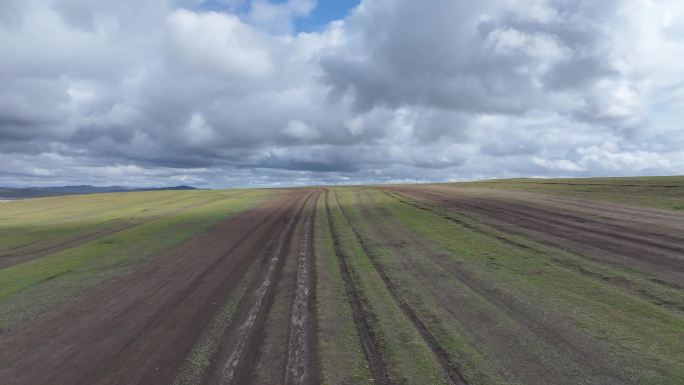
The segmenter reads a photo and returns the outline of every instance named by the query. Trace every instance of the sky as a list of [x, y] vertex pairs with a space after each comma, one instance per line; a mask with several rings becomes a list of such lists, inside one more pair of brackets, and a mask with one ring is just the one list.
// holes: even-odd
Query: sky
[[97, 185], [158, 186], [185, 184], [211, 188], [463, 180], [517, 177], [568, 177], [684, 174], [684, 4], [679, 0], [358, 0], [117, 0], [1, 0], [0, 5], [0, 186]]

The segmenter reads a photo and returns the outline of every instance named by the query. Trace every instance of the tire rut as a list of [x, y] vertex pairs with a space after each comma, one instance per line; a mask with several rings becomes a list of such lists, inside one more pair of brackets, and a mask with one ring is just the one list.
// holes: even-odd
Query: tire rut
[[[421, 253], [429, 257], [432, 262], [482, 299], [500, 310], [535, 337], [582, 364], [587, 366], [595, 375], [608, 375], [612, 379], [618, 378], [627, 383], [623, 378], [623, 374], [611, 367], [611, 363], [605, 360], [606, 353], [595, 346], [595, 341], [564, 328], [563, 323], [557, 320], [547, 318], [543, 311], [535, 308], [506, 291], [492, 284], [477, 277], [459, 264], [449, 262], [443, 251], [433, 249], [432, 245], [405, 228], [394, 229], [395, 233], [400, 233], [401, 239], [411, 240]], [[462, 312], [450, 306], [450, 294], [434, 289], [430, 283], [430, 277], [434, 276], [435, 272], [427, 268], [424, 264], [413, 261], [409, 263], [409, 268], [416, 278], [424, 283], [429, 292], [442, 304], [443, 309], [458, 319]], [[393, 215], [385, 208], [379, 207], [377, 212], [373, 214], [366, 207], [364, 214], [369, 218], [389, 218]], [[389, 227], [378, 225], [376, 228], [379, 234], [386, 239], [391, 239], [391, 231]], [[369, 200], [375, 204], [374, 198], [369, 196]], [[592, 357], [591, 361], [583, 361], [587, 357]]]
[[530, 245], [529, 245], [486, 231], [478, 227], [454, 217], [440, 213], [438, 211], [411, 201], [405, 196], [399, 193], [388, 191], [384, 189], [379, 190], [402, 203], [424, 211], [430, 212], [470, 230], [493, 238], [510, 245], [525, 249], [529, 249], [540, 252], [542, 251]]
[[597, 201], [562, 195], [545, 194], [532, 192], [524, 192], [520, 191], [471, 188], [464, 189], [450, 188], [435, 188], [435, 190], [453, 193], [462, 191], [479, 195], [499, 195], [505, 193], [506, 197], [512, 197], [526, 203], [542, 203], [547, 207], [558, 207], [580, 211], [609, 220], [613, 220], [628, 221], [633, 223], [637, 222], [634, 218], [638, 218], [638, 223], [642, 223], [646, 221], [656, 226], [661, 225], [669, 226], [676, 222], [682, 223], [676, 228], [682, 228], [684, 224], [684, 214], [663, 209], [628, 206], [613, 203]]
[[[509, 245], [523, 249], [533, 251], [546, 256], [553, 262], [563, 267], [600, 281], [611, 286], [624, 290], [631, 294], [655, 305], [681, 312], [684, 311], [684, 304], [679, 302], [673, 301], [668, 297], [651, 293], [641, 288], [635, 287], [633, 283], [626, 279], [604, 274], [600, 272], [589, 270], [577, 262], [553, 254], [548, 251], [530, 244], [522, 243], [494, 233], [481, 228], [439, 211], [439, 210], [424, 203], [421, 203], [400, 193], [383, 189], [377, 189], [380, 191], [403, 204], [437, 215], [467, 229], [497, 240]], [[670, 283], [654, 279], [648, 280], [656, 284], [671, 287]], [[603, 264], [606, 261], [596, 261]], [[557, 247], [551, 243], [550, 247]], [[588, 258], [593, 261], [596, 258]], [[575, 252], [573, 249], [568, 251]], [[469, 216], [462, 213], [460, 213], [465, 216]]]
[[297, 272], [295, 292], [291, 307], [291, 318], [290, 322], [287, 364], [285, 370], [285, 385], [301, 385], [317, 383], [317, 374], [316, 355], [314, 299], [315, 282], [314, 261], [315, 255], [313, 239], [314, 235], [315, 207], [320, 195], [320, 191], [313, 199], [312, 208], [304, 223], [304, 227], [300, 241], [299, 252], [297, 262]]
[[412, 190], [408, 193], [420, 198], [486, 218], [496, 226], [531, 237], [542, 242], [580, 253], [582, 255], [603, 263], [608, 263], [646, 272], [656, 277], [651, 279], [677, 289], [681, 288], [681, 280], [684, 275], [684, 245], [674, 239], [662, 244], [646, 239], [637, 229], [621, 228], [610, 231], [600, 230], [601, 223], [592, 223], [592, 226], [575, 223], [564, 214], [543, 213], [531, 207], [523, 213], [513, 205], [492, 201], [475, 203], [455, 197], [444, 196], [430, 192]]
[[282, 270], [296, 226], [300, 219], [307, 202], [313, 194], [309, 193], [302, 200], [295, 214], [284, 224], [276, 237], [272, 238], [267, 247], [265, 266], [262, 278], [253, 289], [249, 303], [243, 304], [241, 317], [237, 318], [235, 324], [229, 328], [228, 335], [224, 338], [227, 342], [218, 354], [204, 382], [206, 384], [243, 384], [249, 382], [248, 377], [255, 363], [255, 358], [262, 339], [265, 318], [273, 302], [276, 286], [281, 277]]
[[168, 384], [204, 328], [240, 279], [243, 272], [262, 253], [267, 242], [296, 207], [292, 198], [303, 194], [292, 191], [268, 200], [259, 206], [224, 221], [178, 246], [155, 257], [145, 264], [92, 288], [70, 302], [1, 337], [3, 348], [0, 352], [0, 377], [15, 385], [52, 383], [57, 384]]
[[348, 257], [343, 251], [340, 243], [339, 234], [333, 219], [331, 210], [328, 202], [329, 194], [329, 190], [325, 191], [325, 205], [328, 222], [328, 226], [333, 240], [334, 252], [339, 264], [347, 296], [351, 305], [353, 317], [363, 350], [369, 364], [370, 369], [376, 384], [381, 385], [388, 385], [391, 383], [388, 375], [387, 365], [383, 357], [381, 350], [381, 344], [374, 332], [371, 326], [376, 317], [364, 308], [359, 289], [357, 288], [353, 278], [351, 268], [347, 262]]
[[[364, 252], [368, 257], [376, 271], [380, 276], [385, 286], [399, 306], [400, 310], [410, 319], [414, 327], [419, 333], [434, 354], [442, 368], [452, 384], [459, 385], [467, 385], [468, 382], [461, 373], [458, 367], [453, 361], [447, 351], [442, 347], [407, 301], [403, 297], [400, 291], [396, 285], [389, 277], [384, 269], [379, 262], [373, 250], [371, 250], [367, 242], [350, 220], [346, 211], [342, 205], [338, 205], [347, 223], [351, 229], [357, 241], [361, 246]], [[334, 198], [337, 200], [336, 193]]]
[[616, 238], [621, 242], [631, 242], [644, 244], [657, 248], [677, 253], [684, 253], [683, 238], [668, 234], [649, 232], [642, 228], [637, 232], [627, 226], [616, 223], [613, 219], [604, 217], [599, 221], [586, 217], [580, 217], [571, 214], [547, 210], [536, 205], [524, 204], [494, 199], [450, 196], [446, 193], [435, 191], [422, 191], [418, 193], [448, 203], [462, 205], [466, 208], [488, 212], [494, 215], [514, 217], [520, 220], [533, 219], [550, 226], [563, 226], [572, 230], [591, 232], [605, 237]]

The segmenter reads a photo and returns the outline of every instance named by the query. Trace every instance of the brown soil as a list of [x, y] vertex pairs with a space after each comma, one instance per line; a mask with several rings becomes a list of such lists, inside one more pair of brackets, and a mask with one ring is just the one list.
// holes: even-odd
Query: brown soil
[[282, 193], [253, 209], [230, 218], [199, 235], [137, 267], [86, 292], [72, 301], [0, 337], [0, 376], [5, 384], [55, 385], [98, 384], [168, 384], [172, 382], [177, 370], [201, 333], [237, 283], [250, 263], [262, 253], [271, 238], [280, 238], [291, 219], [309, 192], [301, 189]]
[[484, 191], [437, 187], [399, 187], [394, 190], [430, 202], [451, 208], [485, 221], [506, 231], [522, 234], [535, 240], [570, 250], [593, 259], [614, 264], [645, 273], [658, 282], [662, 282], [674, 287], [684, 287], [684, 238], [681, 231], [682, 223], [677, 214], [667, 214], [662, 211], [621, 207], [609, 204], [581, 202], [575, 199], [564, 200], [543, 198], [528, 193], [491, 190]]
[[[301, 240], [306, 231], [296, 232], [298, 228], [306, 229], [306, 223], [311, 221], [316, 193], [310, 193], [299, 200], [297, 214], [291, 216], [284, 225], [279, 235], [275, 237], [265, 252], [259, 277], [249, 291], [244, 301], [240, 304], [233, 321], [223, 337], [220, 348], [213, 360], [209, 373], [204, 382], [208, 384], [241, 384], [258, 382], [255, 377], [264, 373], [255, 373], [258, 364], [267, 352], [262, 351], [265, 340], [274, 330], [266, 330], [267, 318], [270, 312], [283, 275], [283, 269], [292, 248], [302, 244]], [[273, 378], [277, 378], [280, 383], [285, 376], [285, 365], [288, 353], [285, 349], [279, 349], [274, 358], [277, 362], [271, 362], [267, 375], [269, 383], [273, 382]], [[313, 348], [310, 355], [303, 356], [308, 360], [302, 363], [307, 369], [315, 364]], [[290, 316], [284, 318], [285, 325], [269, 325], [269, 328], [289, 329]], [[294, 285], [286, 285], [287, 296], [291, 296], [294, 291]], [[301, 222], [305, 226], [297, 226]], [[292, 271], [293, 276], [297, 270]]]
[[297, 260], [297, 272], [295, 292], [291, 307], [291, 315], [289, 335], [288, 357], [285, 375], [285, 384], [292, 385], [316, 384], [318, 379], [316, 353], [314, 296], [315, 284], [314, 259], [313, 245], [315, 212], [316, 202], [319, 196], [317, 195], [313, 202], [310, 215], [305, 220], [300, 238], [299, 253]]

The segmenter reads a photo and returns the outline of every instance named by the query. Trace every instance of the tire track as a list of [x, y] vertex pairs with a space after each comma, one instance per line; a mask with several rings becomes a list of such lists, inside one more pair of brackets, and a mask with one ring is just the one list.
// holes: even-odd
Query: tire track
[[[386, 242], [396, 238], [406, 240], [417, 247], [417, 252], [426, 256], [445, 273], [448, 273], [450, 278], [454, 278], [474, 294], [492, 305], [535, 337], [581, 365], [585, 365], [592, 374], [605, 375], [612, 379], [619, 379], [624, 383], [629, 383], [621, 372], [605, 359], [607, 354], [596, 341], [572, 330], [559, 319], [548, 319], [542, 310], [531, 305], [488, 281], [478, 277], [457, 263], [451, 263], [443, 250], [435, 249], [433, 244], [402, 225], [398, 226], [399, 222], [378, 220], [375, 228], [381, 238]], [[441, 307], [454, 317], [459, 318], [464, 314], [463, 309], [455, 309], [451, 304], [451, 295], [448, 290], [438, 289], [431, 283], [435, 276], [441, 274], [427, 267], [428, 263], [416, 262], [406, 258], [409, 265], [404, 267], [409, 270], [417, 280], [421, 282], [436, 300], [441, 303]], [[366, 201], [372, 202], [370, 205], [364, 205], [362, 209], [363, 214], [369, 221], [373, 218], [392, 218], [393, 214], [386, 208], [378, 205], [374, 197], [369, 194], [365, 194]]]
[[[684, 305], [680, 302], [674, 301], [669, 297], [650, 292], [649, 290], [636, 286], [631, 281], [611, 275], [607, 275], [600, 272], [589, 270], [584, 266], [577, 262], [570, 259], [563, 258], [544, 249], [537, 247], [532, 244], [525, 244], [483, 229], [470, 223], [461, 220], [455, 217], [445, 214], [434, 207], [420, 201], [410, 198], [403, 194], [395, 191], [390, 191], [383, 189], [377, 189], [389, 197], [398, 201], [404, 204], [446, 219], [469, 230], [497, 240], [515, 247], [536, 252], [547, 257], [552, 261], [561, 266], [589, 277], [599, 280], [604, 283], [628, 292], [633, 295], [656, 305], [680, 312], [684, 311]], [[660, 285], [664, 284], [669, 287], [671, 286], [669, 283], [654, 279], [648, 279], [654, 283]], [[581, 257], [587, 257], [572, 250], [568, 251]], [[596, 261], [595, 258], [588, 258], [594, 262], [603, 263], [603, 261]], [[467, 214], [462, 213], [460, 214], [469, 217]], [[553, 244], [549, 247], [558, 247]]]
[[[638, 223], [642, 223], [646, 220], [649, 224], [670, 226], [674, 222], [678, 222], [680, 229], [684, 223], [684, 214], [664, 209], [628, 206], [602, 201], [593, 201], [586, 198], [571, 197], [563, 195], [554, 195], [535, 192], [509, 190], [505, 190], [506, 197], [513, 197], [527, 203], [542, 203], [547, 207], [561, 207], [567, 209], [572, 209], [610, 220], [626, 221], [636, 223], [635, 219], [638, 218]], [[501, 195], [502, 191], [491, 188], [485, 189], [475, 188], [466, 188], [468, 192], [472, 192], [478, 195], [486, 195], [496, 193]], [[434, 190], [448, 192], [455, 192], [463, 189], [453, 188], [445, 188], [441, 187]]]
[[[121, 350], [126, 349], [143, 335], [155, 327], [155, 323], [160, 319], [165, 319], [164, 315], [170, 312], [181, 303], [187, 299], [201, 285], [208, 275], [224, 262], [226, 258], [250, 238], [255, 231], [267, 223], [267, 218], [249, 227], [251, 229], [243, 236], [230, 248], [222, 253], [221, 257], [217, 259], [203, 269], [199, 275], [192, 279], [182, 296], [171, 302], [166, 303], [155, 311], [155, 316], [144, 324], [145, 326], [137, 332]], [[122, 310], [122, 314], [135, 312], [146, 305], [145, 303], [133, 303]], [[164, 286], [160, 285], [147, 292], [147, 296], [152, 296], [164, 290]], [[232, 277], [230, 275], [225, 278], [223, 282], [230, 282]]]
[[[545, 209], [534, 203], [518, 203], [494, 198], [485, 202], [482, 198], [466, 198], [462, 199], [463, 204], [474, 209], [487, 210], [496, 214], [515, 214], [517, 218], [523, 218], [527, 215], [533, 215], [535, 219], [554, 225], [562, 226], [581, 231], [590, 231], [608, 237], [615, 237], [620, 234], [619, 238], [621, 242], [628, 241], [640, 243], [678, 253], [684, 253], [683, 238], [673, 234], [664, 234], [660, 232], [650, 232], [642, 227], [636, 232], [628, 226], [625, 226], [625, 220], [616, 221], [612, 218], [603, 217], [599, 220], [592, 219], [590, 215], [584, 217], [560, 212], [556, 209]], [[425, 193], [436, 198], [448, 200], [454, 198], [436, 191], [432, 193]], [[643, 222], [636, 225], [643, 225]], [[575, 212], [573, 208], [570, 212]]]
[[313, 194], [309, 193], [303, 198], [295, 215], [288, 220], [276, 237], [271, 239], [269, 243], [265, 270], [262, 279], [251, 295], [251, 303], [236, 325], [231, 327], [227, 338], [229, 349], [225, 349], [218, 356], [218, 360], [214, 362], [212, 372], [207, 378], [205, 383], [212, 384], [242, 384], [248, 382], [247, 377], [255, 362], [254, 358], [258, 350], [264, 322], [273, 300], [276, 285], [281, 275], [284, 260], [288, 252], [289, 245], [293, 237], [296, 223], [301, 219], [302, 211]]
[[[684, 252], [684, 247], [681, 243], [684, 239], [670, 236], [660, 233], [650, 233], [641, 228], [638, 233], [627, 227], [609, 223], [605, 223], [594, 220], [542, 209], [537, 207], [492, 199], [491, 201], [483, 202], [482, 199], [464, 197], [457, 201], [456, 197], [434, 191], [422, 191], [415, 194], [423, 195], [433, 199], [441, 200], [446, 203], [472, 210], [491, 213], [487, 216], [498, 217], [506, 216], [523, 221], [528, 221], [532, 219], [546, 226], [555, 226], [582, 232], [590, 232], [608, 238], [616, 238], [620, 243], [628, 242], [647, 245], [655, 248], [659, 248], [680, 254]], [[610, 231], [602, 230], [609, 227]]]
[[[650, 279], [677, 289], [681, 288], [681, 280], [684, 275], [684, 244], [664, 233], [659, 236], [664, 237], [667, 241], [655, 242], [644, 235], [644, 229], [625, 226], [616, 227], [593, 220], [585, 221], [563, 213], [555, 213], [528, 206], [521, 208], [519, 204], [489, 200], [467, 198], [445, 195], [436, 192], [420, 191], [414, 189], [407, 192], [417, 197], [486, 218], [496, 226], [512, 232], [529, 236], [544, 243], [562, 247], [603, 263], [609, 263], [645, 272], [656, 277]], [[601, 230], [605, 227], [612, 231]]]
[[263, 254], [264, 247], [297, 207], [291, 192], [267, 201], [253, 209], [237, 215], [223, 222], [154, 258], [147, 263], [97, 286], [65, 305], [0, 338], [0, 377], [9, 384], [146, 384], [170, 384], [185, 356], [192, 348], [201, 332], [237, 283], [249, 264]]
[[285, 371], [285, 385], [298, 385], [313, 384], [317, 382], [315, 330], [314, 297], [315, 284], [313, 239], [314, 234], [315, 208], [320, 195], [320, 191], [313, 199], [312, 208], [305, 221], [300, 242], [300, 248], [297, 263], [297, 274], [295, 292], [291, 308], [291, 317], [289, 333], [288, 359]]
[[371, 325], [374, 316], [363, 308], [362, 301], [357, 288], [353, 280], [350, 267], [347, 262], [348, 258], [341, 248], [339, 237], [328, 202], [329, 190], [326, 189], [325, 196], [325, 205], [329, 228], [331, 233], [335, 254], [339, 264], [347, 296], [351, 305], [355, 325], [360, 338], [360, 342], [369, 364], [370, 369], [376, 384], [381, 385], [386, 385], [390, 384], [387, 367], [380, 349], [380, 343], [372, 330]]
[[[343, 206], [338, 204], [345, 220], [351, 229], [357, 241], [361, 246], [364, 252], [368, 257], [376, 271], [380, 276], [388, 290], [399, 306], [401, 310], [411, 321], [413, 325], [434, 354], [452, 384], [459, 385], [467, 385], [468, 383], [461, 373], [456, 364], [453, 362], [448, 353], [439, 343], [416, 313], [402, 296], [398, 288], [389, 277], [384, 269], [379, 263], [376, 255], [370, 248], [364, 238], [350, 220], [346, 211]], [[335, 192], [335, 200], [339, 201]]]
[[402, 203], [424, 211], [430, 212], [470, 230], [493, 238], [510, 245], [525, 249], [533, 250], [538, 252], [542, 252], [541, 250], [529, 245], [486, 231], [478, 227], [454, 217], [443, 214], [429, 207], [413, 202], [403, 194], [383, 189], [378, 189], [390, 197], [397, 200]]
[[[268, 223], [268, 218], [249, 226], [244, 236], [240, 237], [231, 248], [223, 252], [221, 256], [203, 269], [200, 274], [191, 280], [181, 296], [165, 303], [159, 308], [155, 310], [152, 317], [142, 323], [137, 333], [129, 337], [128, 341], [120, 350], [118, 356], [123, 358], [113, 360], [121, 368], [133, 365], [135, 361], [144, 359], [145, 355], [137, 351], [135, 345], [147, 335], [153, 335], [159, 330], [164, 329], [168, 323], [174, 323], [170, 316], [177, 308], [182, 308], [184, 303], [193, 302], [193, 298], [213, 275], [222, 270], [221, 266], [245, 243], [249, 241], [253, 234]], [[198, 313], [214, 315], [217, 310], [217, 304], [238, 284], [240, 277], [253, 259], [241, 255], [232, 271], [220, 278], [220, 290], [213, 293], [210, 301], [206, 301]], [[142, 313], [147, 305], [144, 301], [125, 308], [125, 313]], [[99, 376], [99, 368], [84, 374], [84, 383], [89, 383], [96, 380]], [[158, 294], [163, 295], [164, 286], [159, 286], [150, 290], [146, 295], [151, 296]], [[154, 376], [149, 374], [147, 379], [138, 383], [148, 384]], [[114, 380], [106, 383], [110, 384], [118, 384], [123, 374]], [[223, 199], [216, 199], [206, 203], [206, 205]], [[208, 318], [200, 324], [209, 323]], [[193, 343], [199, 335], [192, 339]], [[202, 206], [201, 203], [192, 206]]]

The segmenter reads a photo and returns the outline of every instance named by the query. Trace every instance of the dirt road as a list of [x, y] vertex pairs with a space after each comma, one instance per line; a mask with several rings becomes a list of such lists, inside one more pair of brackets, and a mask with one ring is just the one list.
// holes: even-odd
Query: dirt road
[[253, 260], [263, 254], [268, 246], [278, 251], [279, 242], [290, 239], [292, 223], [300, 217], [301, 208], [312, 195], [311, 191], [295, 190], [282, 193], [255, 208], [234, 217], [135, 268], [84, 293], [69, 303], [53, 310], [36, 320], [16, 329], [0, 338], [0, 377], [6, 385], [75, 384], [167, 384], [172, 383], [177, 370], [201, 333]]
[[[313, 192], [300, 199], [296, 213], [289, 218], [278, 235], [268, 247], [261, 271], [236, 313], [234, 320], [222, 339], [221, 346], [205, 379], [204, 384], [286, 383], [291, 384], [313, 384], [317, 376], [313, 317], [313, 287], [312, 266], [313, 260], [312, 239], [314, 207], [319, 193]], [[292, 265], [294, 269], [285, 269], [286, 264]]]
[[[347, 335], [353, 335], [366, 380], [379, 384], [402, 383], [405, 372], [436, 373], [430, 378], [453, 384], [512, 382], [531, 384], [582, 383], [620, 384], [636, 382], [610, 353], [634, 346], [643, 332], [641, 319], [633, 333], [628, 318], [644, 316], [631, 310], [648, 306], [647, 321], [657, 311], [663, 322], [654, 317], [653, 330], [666, 330], [684, 306], [678, 288], [684, 287], [684, 216], [678, 213], [521, 192], [430, 186], [395, 186], [345, 191], [310, 189], [281, 190], [260, 205], [243, 212], [48, 311], [40, 317], [0, 335], [0, 381], [1, 385], [172, 384], [182, 370], [194, 364], [192, 353], [202, 351], [201, 369], [191, 373], [185, 383], [314, 385], [325, 376], [325, 364], [334, 367], [325, 354], [325, 339], [316, 307], [317, 272], [314, 225], [329, 231], [328, 254], [332, 269], [339, 270], [339, 300], [349, 304]], [[582, 294], [589, 283], [605, 302], [582, 301], [580, 307], [549, 309], [547, 299], [534, 289], [540, 281], [564, 303], [568, 289]], [[628, 331], [611, 340], [589, 327], [579, 327], [574, 317], [578, 310], [604, 308], [609, 310], [588, 320], [621, 325]], [[646, 373], [663, 367], [660, 356], [673, 350], [671, 342], [679, 336], [669, 339], [654, 333], [654, 353], [644, 352]], [[423, 232], [435, 221], [444, 225], [449, 234], [434, 239]], [[518, 277], [539, 277], [517, 284], [502, 280], [510, 270]], [[616, 287], [624, 292], [627, 306], [613, 307]], [[416, 370], [409, 365], [419, 356], [432, 358]], [[426, 349], [421, 354], [399, 355], [404, 348]], [[534, 270], [515, 270], [532, 257]], [[543, 266], [552, 278], [542, 282], [538, 267]], [[495, 266], [484, 258], [503, 256]], [[204, 338], [211, 341], [211, 349], [202, 350]], [[426, 376], [416, 383], [433, 383]], [[491, 248], [478, 249], [492, 239]], [[552, 282], [573, 282], [555, 287]], [[395, 343], [398, 334], [406, 345]], [[583, 285], [573, 285], [581, 277]]]

